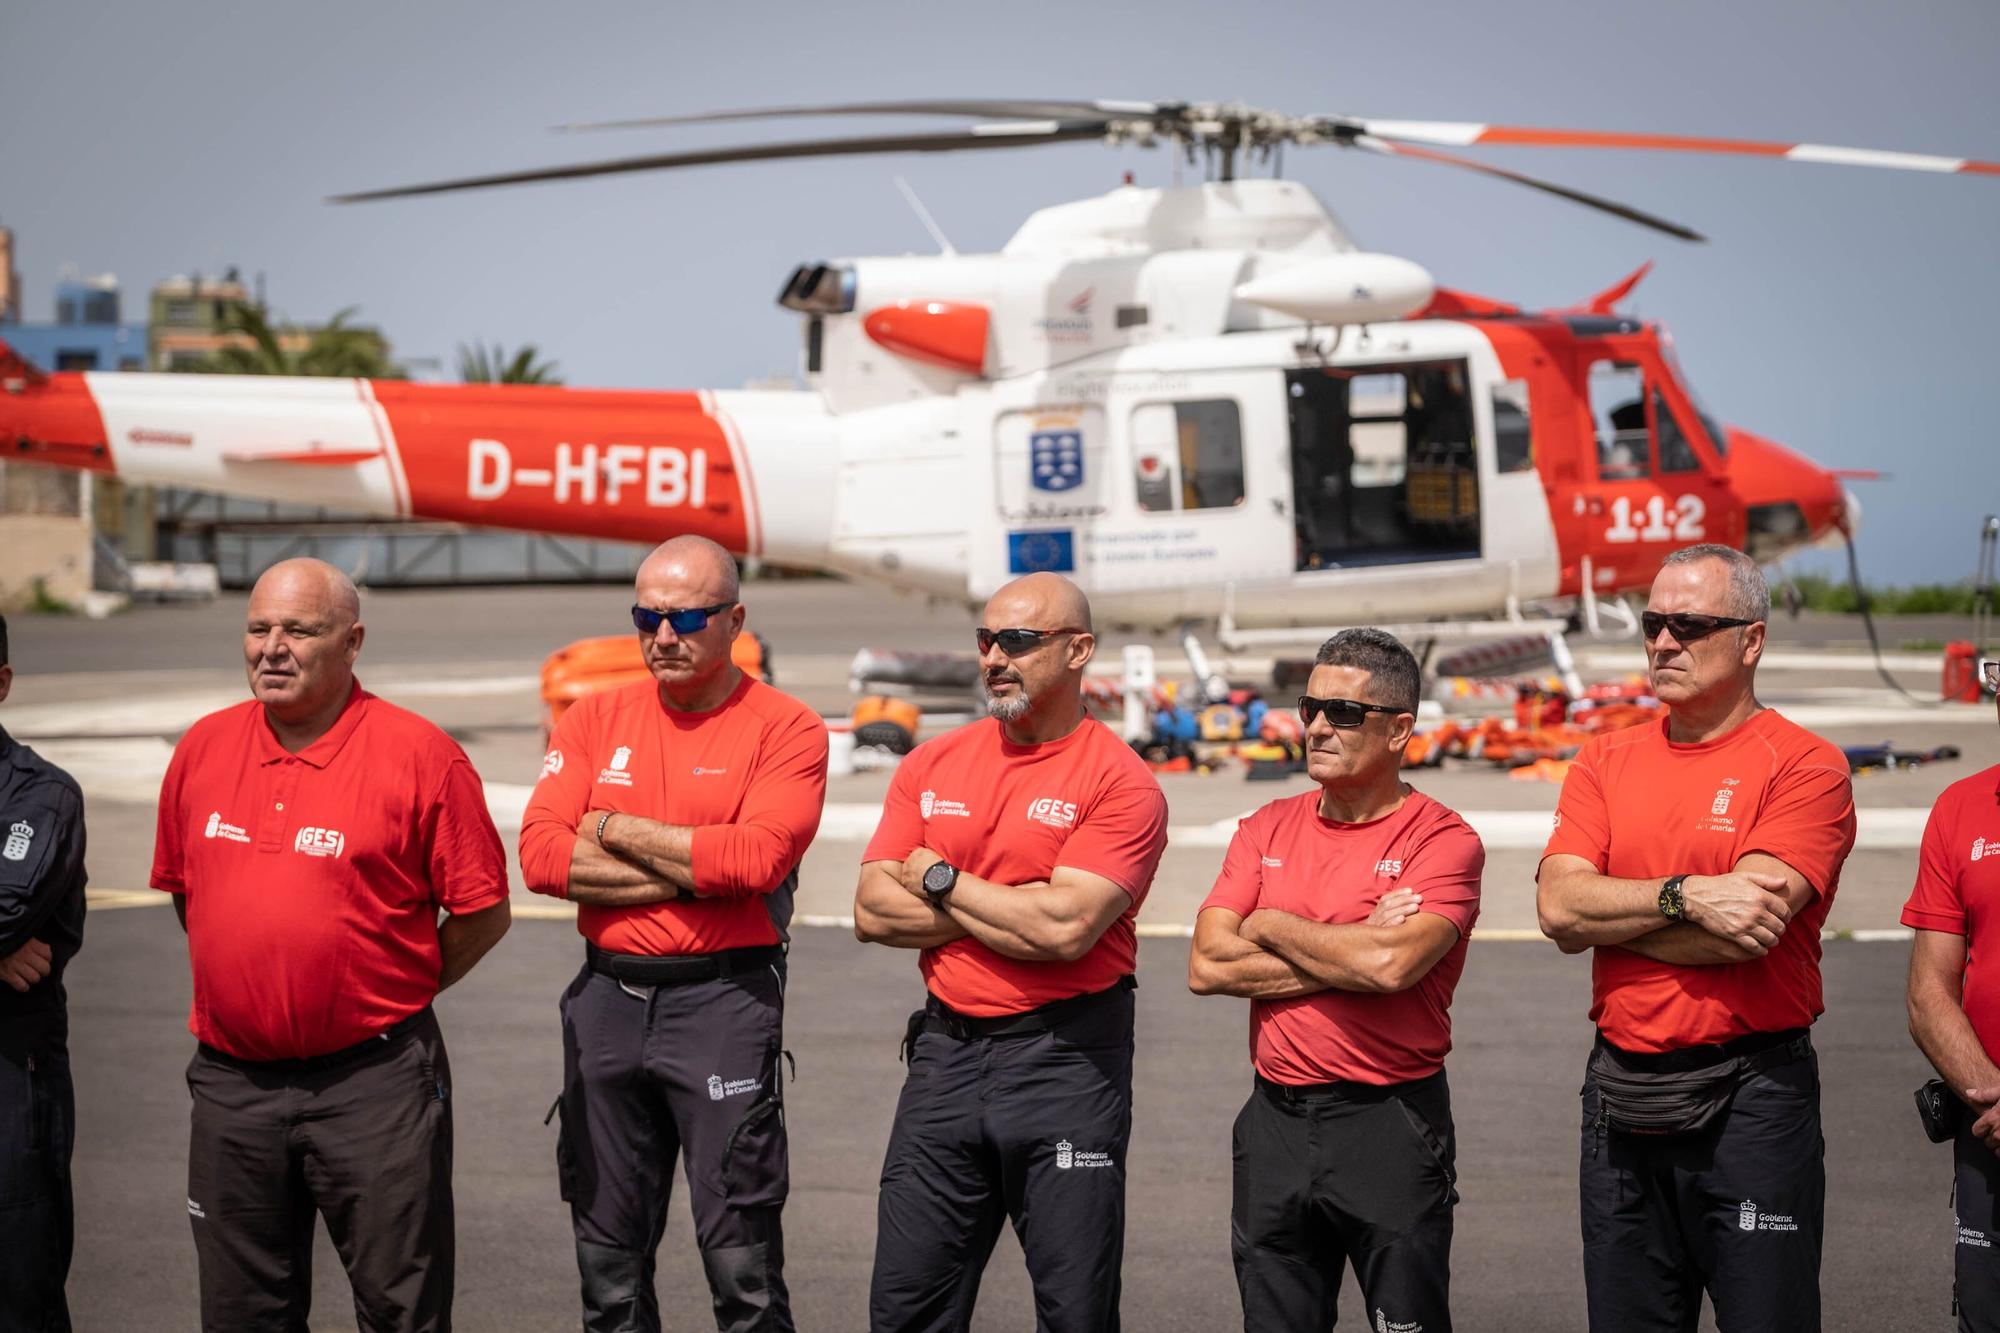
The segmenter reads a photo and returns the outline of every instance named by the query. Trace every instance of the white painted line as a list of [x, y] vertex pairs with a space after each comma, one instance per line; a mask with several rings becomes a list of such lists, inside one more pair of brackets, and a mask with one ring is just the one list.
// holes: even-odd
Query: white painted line
[[86, 889], [86, 907], [88, 912], [167, 906], [172, 903], [174, 895], [150, 889], [139, 891], [103, 890]]

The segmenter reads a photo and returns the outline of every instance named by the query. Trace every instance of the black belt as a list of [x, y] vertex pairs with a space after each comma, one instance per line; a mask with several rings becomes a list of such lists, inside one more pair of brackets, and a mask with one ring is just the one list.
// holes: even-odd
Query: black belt
[[1437, 1072], [1420, 1079], [1388, 1084], [1373, 1084], [1352, 1080], [1344, 1080], [1302, 1085], [1283, 1084], [1269, 1079], [1259, 1073], [1254, 1076], [1256, 1088], [1269, 1099], [1288, 1104], [1334, 1100], [1378, 1102], [1394, 1097], [1419, 1096], [1445, 1076], [1441, 1067]]
[[200, 1043], [200, 1050], [207, 1056], [223, 1063], [243, 1068], [281, 1073], [309, 1072], [342, 1066], [380, 1051], [432, 1019], [431, 1009], [428, 1005], [381, 1032], [352, 1045], [329, 1053], [305, 1057], [254, 1060], [236, 1056], [206, 1043]]
[[653, 986], [686, 984], [720, 979], [782, 965], [785, 956], [782, 946], [774, 945], [722, 950], [706, 954], [667, 956], [612, 953], [587, 942], [586, 949], [588, 966], [595, 972], [630, 984]]
[[[1771, 1052], [1790, 1059], [1803, 1059], [1813, 1051], [1808, 1027], [1800, 1027], [1774, 1032], [1749, 1033], [1719, 1044], [1692, 1046], [1659, 1053], [1630, 1052], [1608, 1041], [1600, 1030], [1596, 1041], [1615, 1053], [1619, 1062], [1631, 1069], [1654, 1073], [1682, 1073], [1703, 1069], [1737, 1058]], [[1784, 1062], [1781, 1058], [1760, 1063], [1765, 1067]]]
[[922, 1030], [943, 1033], [962, 1040], [1024, 1034], [1050, 1030], [1094, 1010], [1137, 986], [1132, 974], [1126, 974], [1106, 990], [1059, 999], [1022, 1013], [988, 1017], [978, 1017], [962, 1014], [932, 996], [928, 998], [923, 1013]]

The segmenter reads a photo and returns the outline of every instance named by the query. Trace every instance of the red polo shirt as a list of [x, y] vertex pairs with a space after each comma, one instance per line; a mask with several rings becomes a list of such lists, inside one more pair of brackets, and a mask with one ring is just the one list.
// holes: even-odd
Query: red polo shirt
[[504, 853], [477, 775], [461, 748], [432, 723], [370, 695], [356, 683], [341, 714], [326, 734], [295, 755], [281, 747], [254, 699], [209, 715], [192, 726], [176, 747], [161, 789], [152, 887], [184, 896], [194, 991], [190, 1028], [198, 1040], [249, 1061], [309, 1057], [349, 1047], [420, 1011], [436, 994], [441, 959], [437, 911], [462, 914], [494, 906], [509, 893]]
[[1289, 999], [1251, 1001], [1250, 1040], [1253, 1065], [1268, 1080], [1294, 1086], [1345, 1080], [1381, 1085], [1421, 1079], [1439, 1071], [1451, 1046], [1449, 1004], [1465, 963], [1468, 936], [1477, 917], [1485, 852], [1477, 835], [1456, 813], [1415, 791], [1395, 811], [1376, 820], [1346, 825], [1318, 814], [1318, 789], [1270, 803], [1239, 823], [1212, 892], [1201, 908], [1223, 908], [1242, 917], [1262, 907], [1323, 923], [1363, 923], [1383, 896], [1400, 887], [1422, 894], [1421, 912], [1441, 915], [1459, 931], [1456, 943], [1416, 984], [1400, 992], [1363, 993], [1332, 989]]
[[2000, 1061], [2000, 963], [1992, 955], [2000, 949], [2000, 765], [1950, 785], [1936, 801], [1922, 839], [1916, 883], [1900, 919], [1911, 928], [1963, 936], [1968, 943], [1961, 1002], [1974, 1031], [1989, 1057]]
[[523, 818], [519, 852], [525, 881], [534, 892], [565, 898], [580, 824], [591, 811], [627, 813], [691, 829], [691, 869], [700, 896], [626, 907], [578, 904], [578, 928], [588, 940], [611, 952], [675, 956], [778, 943], [791, 911], [792, 876], [816, 834], [823, 807], [829, 748], [826, 727], [819, 715], [795, 698], [747, 676], [719, 706], [701, 713], [665, 708], [652, 678], [583, 698], [563, 715]]
[[1765, 956], [1740, 963], [1694, 966], [1663, 963], [1614, 945], [1594, 949], [1592, 1018], [1609, 1042], [1630, 1052], [1655, 1053], [1810, 1025], [1823, 1010], [1820, 935], [1856, 832], [1849, 767], [1840, 749], [1766, 708], [1720, 738], [1696, 745], [1668, 741], [1667, 720], [1594, 738], [1581, 750], [1562, 787], [1554, 832], [1543, 855], [1577, 855], [1610, 877], [1636, 879], [1728, 873], [1747, 853], [1768, 853], [1800, 873], [1815, 891]]
[[920, 967], [931, 994], [960, 1013], [985, 1018], [1023, 1012], [1053, 1001], [1109, 988], [1136, 968], [1136, 918], [1166, 844], [1166, 803], [1157, 781], [1132, 750], [1100, 722], [1088, 718], [1065, 738], [1025, 747], [1008, 742], [999, 723], [987, 718], [919, 745], [897, 768], [876, 833], [861, 859], [901, 861], [922, 845], [968, 874], [1001, 886], [1048, 881], [1058, 866], [1094, 874], [1117, 884], [1132, 901], [1083, 956], [1075, 961], [1033, 961], [1008, 958], [970, 936], [921, 952]]

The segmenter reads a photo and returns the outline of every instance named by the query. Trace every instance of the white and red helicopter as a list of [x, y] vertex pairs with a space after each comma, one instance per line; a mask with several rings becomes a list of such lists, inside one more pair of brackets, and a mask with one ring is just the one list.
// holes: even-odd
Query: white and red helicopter
[[1363, 251], [1305, 187], [1285, 179], [1238, 179], [1237, 162], [1320, 144], [1459, 166], [1550, 193], [1685, 240], [1697, 233], [1634, 208], [1440, 150], [1438, 146], [1539, 145], [1768, 155], [1801, 162], [2000, 175], [1995, 163], [1814, 145], [1267, 113], [1239, 106], [1179, 103], [950, 100], [778, 108], [613, 124], [625, 127], [841, 114], [986, 117], [970, 127], [631, 157], [342, 196], [344, 202], [729, 162], [882, 152], [990, 150], [1087, 139], [1166, 146], [1208, 166], [1205, 183], [1166, 189], [1131, 186], [1035, 212], [997, 254], [835, 260], [798, 267], [778, 299], [804, 318], [803, 388], [680, 392], [186, 375], [38, 373], [0, 345], [0, 456], [186, 487], [405, 517], [649, 542], [699, 532], [740, 553], [973, 602], [1019, 572], [1054, 569], [1074, 577], [1108, 621], [1151, 628], [1209, 626], [1230, 646], [1353, 622], [1419, 623], [1457, 616], [1571, 615], [1648, 584], [1668, 550], [1697, 540], [1727, 542], [1765, 561], [1853, 528], [1859, 512], [1839, 473], [1703, 413], [1680, 372], [1665, 328], [1614, 312], [1646, 269], [1571, 309], [1534, 312], [1441, 287], [1413, 261]]

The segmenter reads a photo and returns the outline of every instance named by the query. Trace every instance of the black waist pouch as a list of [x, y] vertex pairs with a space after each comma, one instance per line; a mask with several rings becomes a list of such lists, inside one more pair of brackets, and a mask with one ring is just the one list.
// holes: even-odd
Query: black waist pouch
[[1693, 1134], [1707, 1128], [1727, 1109], [1738, 1086], [1758, 1072], [1811, 1054], [1810, 1034], [1802, 1032], [1761, 1035], [1728, 1045], [1654, 1055], [1627, 1053], [1599, 1039], [1588, 1065], [1599, 1089], [1601, 1116], [1607, 1128], [1626, 1134], [1660, 1137]]

